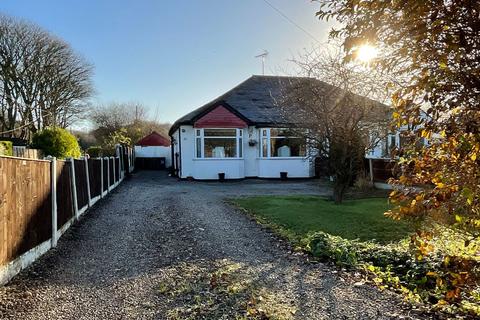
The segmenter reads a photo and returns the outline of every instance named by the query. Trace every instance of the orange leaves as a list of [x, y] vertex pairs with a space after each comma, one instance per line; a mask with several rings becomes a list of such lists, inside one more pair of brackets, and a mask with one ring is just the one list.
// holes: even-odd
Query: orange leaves
[[424, 129], [421, 132], [421, 137], [428, 139], [430, 139], [432, 135], [432, 132], [428, 130]]

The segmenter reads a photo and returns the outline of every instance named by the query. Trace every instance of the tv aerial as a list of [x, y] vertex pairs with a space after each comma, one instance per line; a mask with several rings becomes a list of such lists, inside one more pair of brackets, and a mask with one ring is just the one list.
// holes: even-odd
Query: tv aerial
[[262, 62], [262, 75], [265, 75], [265, 67], [266, 57], [268, 56], [269, 52], [267, 50], [263, 50], [263, 53], [260, 54], [255, 56], [255, 58], [261, 58]]

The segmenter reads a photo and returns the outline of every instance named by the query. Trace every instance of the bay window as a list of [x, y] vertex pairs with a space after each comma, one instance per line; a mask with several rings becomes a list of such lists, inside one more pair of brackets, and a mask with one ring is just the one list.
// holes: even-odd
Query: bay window
[[287, 129], [267, 128], [269, 129], [261, 129], [260, 132], [261, 137], [260, 142], [261, 143], [260, 150], [260, 157], [306, 157], [306, 143], [304, 138], [296, 136]]
[[195, 129], [195, 153], [197, 158], [241, 158], [243, 151], [243, 129], [205, 129]]

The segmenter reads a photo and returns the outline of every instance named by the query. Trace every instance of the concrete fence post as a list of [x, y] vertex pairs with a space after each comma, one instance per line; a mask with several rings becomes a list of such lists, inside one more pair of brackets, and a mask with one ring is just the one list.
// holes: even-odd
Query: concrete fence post
[[119, 157], [120, 173], [120, 177], [119, 181], [124, 179], [124, 169], [125, 168], [123, 159], [124, 147], [121, 145], [119, 148]]
[[51, 245], [52, 247], [56, 247], [58, 239], [57, 228], [57, 200], [56, 193], [57, 189], [56, 158], [52, 156], [51, 161], [51, 188], [52, 210], [52, 230]]
[[78, 221], [79, 217], [78, 203], [77, 196], [76, 184], [75, 169], [75, 163], [74, 158], [70, 158], [71, 168], [71, 181], [72, 195], [73, 207], [76, 221], [77, 219]]
[[113, 185], [115, 188], [116, 184], [116, 157], [112, 157], [113, 161], [112, 160], [113, 168]]
[[87, 157], [84, 157], [85, 164], [86, 176], [87, 185], [88, 203], [88, 207], [91, 207], [92, 203], [91, 198], [90, 186], [89, 171], [88, 161]]
[[101, 193], [100, 191], [101, 198], [103, 198], [104, 190], [104, 182], [103, 165], [103, 158], [101, 157], [98, 159], [100, 160], [101, 168], [100, 172], [101, 174]]
[[369, 166], [370, 176], [370, 180], [373, 184], [374, 181], [373, 168], [373, 163], [371, 158], [369, 158]]

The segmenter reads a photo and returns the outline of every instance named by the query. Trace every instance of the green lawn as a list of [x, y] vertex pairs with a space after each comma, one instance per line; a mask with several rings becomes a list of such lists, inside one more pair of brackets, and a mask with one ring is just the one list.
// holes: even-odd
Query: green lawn
[[347, 200], [340, 205], [336, 205], [331, 201], [315, 196], [258, 196], [260, 197], [236, 198], [234, 202], [250, 212], [262, 222], [274, 227], [279, 227], [284, 235], [295, 238], [299, 240], [304, 238], [310, 233], [317, 231], [322, 231], [348, 239], [373, 240], [382, 243], [397, 241], [412, 233], [412, 229], [406, 222], [393, 220], [382, 216], [389, 206], [385, 198], [376, 198], [352, 200]]

